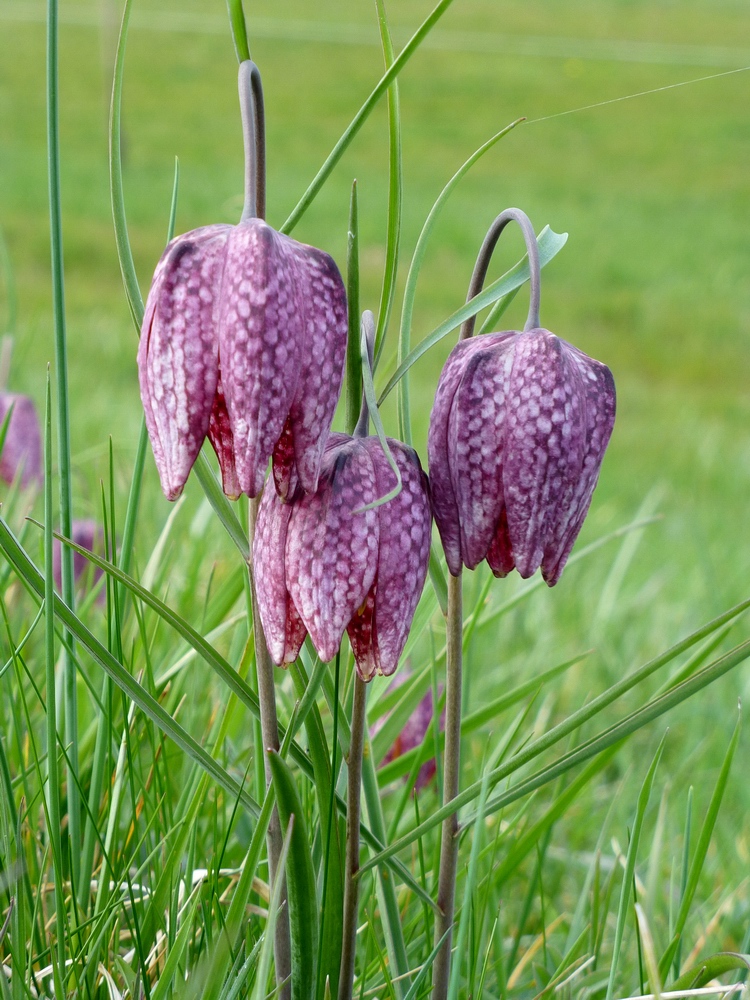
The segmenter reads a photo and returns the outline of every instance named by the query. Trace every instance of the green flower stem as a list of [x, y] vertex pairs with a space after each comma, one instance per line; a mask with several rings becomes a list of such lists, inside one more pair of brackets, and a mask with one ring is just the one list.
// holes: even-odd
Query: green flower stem
[[367, 685], [355, 673], [350, 745], [348, 760], [347, 809], [347, 828], [342, 952], [339, 983], [338, 1000], [351, 1000], [352, 995], [355, 961], [359, 887], [357, 876], [359, 870], [362, 764], [365, 732]]
[[[62, 235], [59, 136], [58, 52], [58, 0], [48, 0], [47, 23], [47, 134], [50, 235], [55, 346], [55, 363], [58, 418], [58, 462], [60, 481], [60, 522], [62, 534], [69, 538], [72, 534], [70, 435]], [[78, 786], [78, 719], [75, 660], [72, 651], [74, 644], [72, 636], [65, 632], [63, 646], [63, 684], [65, 715], [65, 736], [68, 747], [67, 802], [71, 871], [74, 885], [79, 883], [81, 846], [80, 829], [80, 800]], [[63, 600], [71, 610], [75, 609], [73, 552], [63, 546], [61, 563]]]
[[[443, 799], [444, 806], [455, 798], [459, 791], [462, 684], [462, 575], [448, 575], [448, 601], [446, 647], [447, 664], [446, 679], [446, 712]], [[458, 847], [458, 818], [455, 811], [443, 821], [439, 867], [437, 903], [442, 912], [435, 921], [435, 945], [441, 944], [435, 961], [433, 976], [433, 1000], [446, 1000], [450, 979], [451, 949]]]
[[[274, 668], [267, 646], [259, 614], [256, 588], [250, 559], [248, 563], [249, 568], [255, 654], [266, 782], [267, 789], [271, 784], [272, 779], [267, 750], [280, 751], [280, 745], [275, 695]], [[291, 944], [288, 912], [285, 906], [276, 919], [274, 949], [276, 977], [277, 984], [282, 984], [279, 994], [280, 1000], [291, 1000]], [[282, 848], [283, 838], [277, 809], [275, 807], [269, 823], [267, 838], [269, 861], [269, 883], [274, 885]], [[249, 501], [249, 535], [251, 553], [253, 544], [260, 497]], [[286, 887], [282, 885], [282, 899], [286, 899]]]

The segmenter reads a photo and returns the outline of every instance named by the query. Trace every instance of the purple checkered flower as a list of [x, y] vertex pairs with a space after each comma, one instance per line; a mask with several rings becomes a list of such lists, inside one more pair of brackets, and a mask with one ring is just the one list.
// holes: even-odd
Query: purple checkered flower
[[551, 587], [558, 581], [587, 512], [615, 418], [615, 388], [610, 370], [547, 330], [538, 327], [524, 332], [494, 333], [460, 341], [450, 355], [439, 380], [430, 422], [428, 450], [434, 513], [451, 573], [458, 575], [462, 565], [473, 568], [485, 557], [496, 576], [506, 576], [514, 567], [526, 579], [541, 566], [543, 578]]
[[[410, 751], [421, 747], [433, 723], [434, 712], [432, 691], [428, 690], [422, 698], [383, 758], [380, 767], [385, 765]], [[433, 756], [422, 764], [415, 779], [414, 788], [418, 791], [427, 786], [436, 774], [436, 763]], [[408, 667], [395, 676], [388, 689], [390, 691], [397, 689], [409, 678], [410, 674]], [[372, 727], [371, 733], [373, 737], [382, 729], [388, 715], [379, 718]], [[445, 711], [443, 710], [438, 721], [440, 732], [445, 730]], [[438, 698], [442, 695], [443, 685], [438, 685]]]
[[42, 449], [39, 422], [35, 406], [32, 400], [27, 396], [4, 392], [0, 396], [0, 428], [4, 422], [11, 407], [13, 408], [8, 425], [0, 459], [0, 478], [10, 485], [18, 475], [22, 489], [42, 482]]
[[138, 354], [141, 395], [162, 489], [169, 500], [178, 498], [207, 435], [219, 459], [225, 493], [235, 499], [242, 491], [253, 497], [261, 492], [269, 459], [273, 457], [275, 483], [284, 498], [294, 477], [308, 493], [316, 489], [323, 451], [341, 388], [347, 335], [346, 295], [338, 269], [330, 255], [278, 233], [259, 218], [250, 218], [236, 226], [215, 224], [186, 233], [171, 241], [157, 266], [146, 306]]
[[280, 665], [295, 661], [307, 633], [324, 662], [334, 658], [345, 630], [349, 635], [360, 677], [367, 682], [377, 673], [392, 675], [398, 663], [424, 583], [429, 559], [431, 519], [428, 485], [415, 451], [389, 438], [389, 444], [401, 475], [403, 487], [394, 499], [370, 510], [361, 509], [391, 491], [397, 481], [376, 437], [353, 437], [334, 433], [326, 445], [317, 492], [305, 495], [298, 492], [291, 503], [282, 503], [272, 489], [264, 492], [257, 519], [253, 558], [260, 615], [271, 657]]

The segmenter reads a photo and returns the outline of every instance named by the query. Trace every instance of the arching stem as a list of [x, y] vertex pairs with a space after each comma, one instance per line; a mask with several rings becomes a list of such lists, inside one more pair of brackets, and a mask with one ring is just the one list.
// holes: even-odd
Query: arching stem
[[244, 204], [240, 222], [245, 222], [252, 218], [265, 219], [266, 204], [265, 120], [263, 94], [260, 72], [256, 64], [251, 60], [244, 60], [239, 67], [238, 82], [244, 145], [245, 167]]
[[[490, 261], [499, 237], [509, 222], [516, 221], [522, 229], [527, 249], [530, 271], [530, 300], [528, 316], [523, 331], [539, 328], [540, 290], [540, 266], [537, 240], [529, 218], [521, 209], [509, 208], [499, 214], [490, 227], [480, 249], [472, 276], [467, 297], [467, 303], [482, 291]], [[473, 335], [476, 317], [474, 316], [465, 321], [461, 328], [459, 340], [467, 339]]]

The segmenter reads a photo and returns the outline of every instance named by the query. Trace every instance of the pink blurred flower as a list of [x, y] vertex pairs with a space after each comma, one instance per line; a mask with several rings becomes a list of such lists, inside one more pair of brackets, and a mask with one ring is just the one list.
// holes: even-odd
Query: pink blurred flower
[[42, 479], [42, 449], [39, 422], [34, 402], [27, 396], [10, 393], [0, 393], [0, 425], [1, 427], [11, 407], [13, 408], [0, 458], [0, 478], [10, 485], [19, 473], [21, 486], [25, 488], [32, 484], [40, 484]]
[[[105, 548], [103, 527], [93, 519], [81, 519], [72, 521], [72, 540], [78, 545], [91, 551], [100, 556], [104, 556]], [[102, 576], [103, 571], [94, 565], [83, 555], [74, 551], [73, 559], [74, 573], [74, 579], [76, 583], [89, 581], [92, 588]], [[53, 574], [56, 587], [58, 591], [62, 591], [62, 543], [55, 538], [53, 552]], [[103, 589], [98, 596], [98, 601], [103, 602], [105, 598], [105, 593]]]
[[[434, 712], [432, 690], [428, 690], [417, 706], [381, 762], [382, 766], [415, 749], [421, 747], [433, 723]], [[416, 791], [428, 786], [436, 774], [436, 763], [434, 757], [430, 757], [421, 767], [417, 775], [414, 786]], [[389, 690], [395, 690], [410, 676], [407, 670], [398, 675], [389, 687]], [[373, 736], [383, 727], [388, 716], [379, 718], [373, 728]], [[443, 708], [439, 721], [439, 729], [443, 732], [445, 724], [445, 712]], [[438, 685], [438, 698], [442, 693], [443, 685]]]

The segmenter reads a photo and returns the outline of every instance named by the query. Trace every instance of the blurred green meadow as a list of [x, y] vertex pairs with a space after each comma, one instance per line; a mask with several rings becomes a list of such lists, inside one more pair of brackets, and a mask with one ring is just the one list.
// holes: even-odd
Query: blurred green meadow
[[[750, 72], [730, 72], [750, 65], [750, 6], [737, 0], [605, 0], [508, 3], [457, 0], [400, 77], [404, 192], [399, 291], [377, 380], [381, 388], [394, 366], [402, 287], [421, 224], [445, 183], [477, 146], [518, 117], [527, 119], [487, 153], [459, 184], [439, 220], [419, 282], [411, 341], [415, 343], [463, 303], [476, 252], [492, 219], [509, 204], [525, 209], [536, 227], [569, 233], [568, 244], [542, 274], [542, 323], [613, 369], [618, 392], [618, 421], [578, 548], [639, 519], [654, 519], [570, 566], [554, 591], [541, 590], [498, 624], [478, 629], [467, 657], [467, 707], [474, 710], [521, 679], [593, 647], [595, 651], [540, 700], [537, 724], [578, 707], [620, 676], [750, 594]], [[60, 46], [62, 187], [75, 513], [100, 516], [100, 480], [108, 481], [110, 437], [123, 509], [141, 418], [135, 358], [137, 340], [121, 285], [109, 201], [107, 119], [119, 5], [61, 0]], [[130, 233], [143, 296], [165, 241], [176, 156], [180, 170], [177, 232], [240, 217], [243, 169], [234, 54], [223, 0], [134, 0], [123, 97], [124, 183]], [[280, 226], [383, 71], [373, 3], [252, 0], [246, 6], [252, 56], [263, 73], [268, 133], [268, 221]], [[0, 319], [15, 340], [8, 388], [30, 394], [43, 409], [46, 363], [53, 360], [45, 138], [44, 6], [31, 0], [0, 0], [0, 221], [10, 261]], [[377, 309], [384, 258], [388, 180], [388, 130], [382, 101], [293, 235], [330, 251], [344, 270], [350, 183], [358, 180], [363, 308]], [[686, 789], [694, 784], [697, 817], [705, 812], [735, 720], [738, 697], [750, 695], [750, 668], [742, 666], [672, 713], [659, 789], [671, 807], [662, 846], [665, 872], [680, 870]], [[740, 949], [750, 920], [750, 796], [747, 735], [743, 737], [705, 871], [690, 948], [705, 931], [704, 947]], [[661, 720], [633, 738], [554, 833], [550, 855], [560, 861], [549, 888], [563, 910], [585, 870], [563, 860], [591, 852], [615, 791], [626, 787], [610, 829], [624, 851], [638, 787], [666, 725]], [[191, 479], [156, 581], [198, 617], [211, 579], [232, 580], [232, 553]], [[425, 465], [427, 424], [438, 373], [454, 341], [452, 335], [411, 369], [414, 442]], [[169, 515], [149, 452], [136, 562], [143, 568]], [[424, 0], [393, 0], [388, 8], [397, 51], [433, 5]], [[521, 236], [509, 229], [495, 255], [490, 275], [506, 271], [523, 253]], [[494, 582], [488, 600], [498, 606], [521, 590], [521, 580]], [[523, 288], [503, 324], [520, 328], [528, 305]], [[468, 741], [467, 768], [480, 767], [486, 744]], [[383, 411], [387, 431], [396, 435], [395, 392]], [[480, 570], [465, 581], [468, 604], [486, 578]]]

